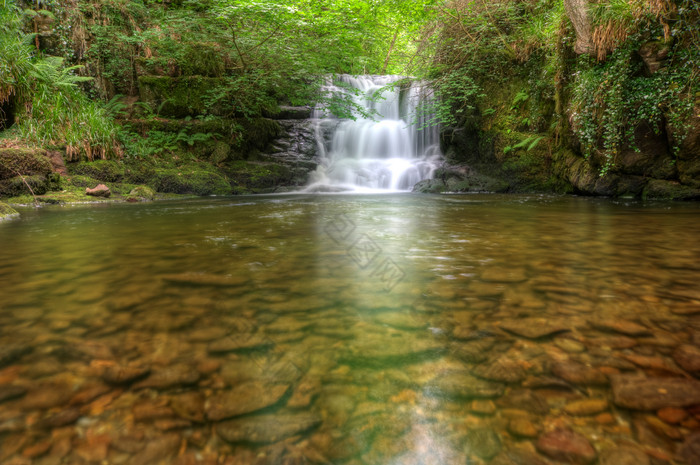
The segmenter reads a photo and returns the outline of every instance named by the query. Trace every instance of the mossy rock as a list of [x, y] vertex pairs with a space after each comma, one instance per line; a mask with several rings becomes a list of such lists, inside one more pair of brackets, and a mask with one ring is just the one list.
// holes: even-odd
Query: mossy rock
[[114, 183], [109, 186], [112, 193], [118, 195], [127, 196], [136, 186], [135, 184], [127, 183]]
[[72, 175], [68, 180], [71, 185], [76, 187], [83, 188], [93, 188], [99, 184], [103, 182], [103, 181], [94, 178], [89, 176], [81, 175]]
[[89, 162], [83, 162], [68, 164], [69, 173], [80, 175], [87, 176], [103, 182], [118, 182], [122, 181], [125, 175], [125, 169], [122, 163], [114, 160], [97, 160]]
[[212, 153], [209, 157], [209, 161], [213, 164], [218, 164], [224, 162], [229, 156], [231, 148], [227, 143], [220, 141], [215, 143]]
[[12, 178], [19, 174], [26, 175], [46, 175], [52, 172], [52, 166], [44, 150], [23, 148], [2, 148], [0, 151], [0, 180]]
[[149, 183], [158, 192], [182, 194], [193, 194], [202, 196], [209, 195], [227, 195], [231, 193], [232, 189], [228, 182], [220, 175], [214, 172], [207, 171], [197, 168], [185, 167], [178, 169], [156, 169], [154, 177]]
[[135, 186], [129, 193], [126, 197], [126, 201], [149, 201], [155, 199], [155, 192], [150, 188], [146, 186]]
[[268, 189], [284, 185], [289, 185], [293, 179], [293, 174], [290, 169], [286, 166], [274, 163], [261, 162], [237, 161], [227, 165], [225, 169], [233, 184], [240, 189], [256, 191], [263, 189]]
[[0, 221], [1, 221], [17, 217], [20, 216], [18, 212], [8, 205], [2, 202], [0, 202]]
[[25, 194], [44, 195], [49, 189], [49, 184], [45, 175], [32, 175], [22, 177], [18, 176], [0, 181], [0, 197], [13, 197]]
[[647, 185], [643, 193], [643, 198], [648, 199], [682, 200], [695, 200], [700, 199], [700, 189], [693, 188], [688, 186], [682, 185], [676, 182], [664, 180], [652, 180]]
[[154, 167], [148, 164], [141, 162], [135, 161], [125, 163], [125, 172], [124, 181], [133, 184], [148, 184], [155, 176], [156, 172]]

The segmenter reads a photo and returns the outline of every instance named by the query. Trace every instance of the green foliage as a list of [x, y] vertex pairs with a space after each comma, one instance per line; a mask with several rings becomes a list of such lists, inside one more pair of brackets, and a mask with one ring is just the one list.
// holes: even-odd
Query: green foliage
[[528, 152], [534, 149], [544, 138], [544, 136], [538, 135], [532, 135], [515, 144], [504, 148], [504, 153], [506, 154], [512, 151], [519, 149], [524, 149]]
[[14, 6], [14, 2], [9, 2], [10, 7], [1, 13], [7, 24], [0, 32], [0, 103], [8, 100], [11, 95], [17, 95], [18, 119], [16, 134], [28, 143], [43, 146], [64, 146], [69, 159], [85, 158], [90, 159], [117, 156], [121, 153], [115, 139], [116, 127], [99, 103], [87, 99], [77, 85], [91, 79], [74, 74], [81, 66], [64, 66], [63, 57], [39, 57], [31, 44], [31, 37], [20, 33], [22, 22], [19, 9]]
[[[614, 166], [615, 158], [622, 148], [629, 147], [638, 150], [634, 142], [634, 130], [644, 122], [659, 132], [666, 121], [679, 132], [674, 149], [683, 141], [695, 101], [695, 91], [698, 87], [698, 77], [693, 70], [683, 67], [667, 66], [646, 77], [642, 71], [643, 63], [635, 56], [640, 44], [631, 40], [626, 46], [617, 48], [605, 62], [597, 63], [586, 57], [580, 59], [578, 66], [580, 70], [573, 84], [573, 129], [580, 141], [585, 157], [598, 152], [606, 159], [601, 169], [602, 175]], [[675, 59], [697, 60], [698, 51], [676, 50]]]
[[119, 132], [119, 136], [127, 156], [131, 157], [140, 158], [157, 157], [167, 155], [173, 155], [181, 151], [184, 146], [192, 147], [196, 144], [208, 141], [215, 137], [221, 135], [213, 133], [203, 133], [199, 132], [191, 133], [185, 129], [175, 132], [152, 130], [148, 131], [144, 136], [132, 131], [127, 126]]

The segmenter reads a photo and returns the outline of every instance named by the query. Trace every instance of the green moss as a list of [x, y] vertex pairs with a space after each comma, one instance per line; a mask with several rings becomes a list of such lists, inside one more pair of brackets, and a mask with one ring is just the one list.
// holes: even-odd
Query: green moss
[[232, 185], [240, 191], [250, 191], [254, 192], [275, 187], [284, 184], [289, 184], [292, 180], [293, 176], [289, 168], [283, 165], [272, 163], [241, 161], [236, 161], [226, 165], [225, 169], [229, 177], [232, 181]]
[[48, 191], [49, 185], [46, 176], [40, 175], [31, 175], [22, 177], [18, 176], [0, 181], [0, 197], [13, 197], [24, 194], [44, 195]]
[[94, 188], [103, 181], [93, 178], [89, 176], [79, 175], [71, 175], [67, 180], [67, 185], [77, 187], [84, 189], [85, 188]]
[[127, 196], [133, 189], [137, 187], [135, 184], [127, 183], [115, 183], [109, 185], [110, 189], [112, 193], [118, 196]]
[[224, 162], [228, 157], [231, 149], [229, 145], [224, 142], [220, 141], [215, 144], [212, 152], [209, 157], [209, 161], [214, 164], [218, 164]]
[[126, 201], [144, 201], [153, 200], [155, 197], [155, 192], [150, 188], [146, 186], [135, 186], [129, 193], [126, 197]]
[[215, 172], [210, 171], [206, 171], [198, 167], [183, 167], [178, 169], [162, 168], [156, 169], [154, 177], [148, 184], [154, 188], [159, 192], [183, 194], [208, 195], [226, 195], [231, 193], [231, 187], [227, 181], [221, 176]]
[[17, 217], [19, 216], [19, 213], [7, 204], [0, 202], [0, 221], [1, 221]]
[[676, 182], [661, 180], [652, 180], [647, 185], [642, 195], [646, 199], [684, 200], [695, 200], [700, 199], [700, 189], [697, 189], [682, 185]]
[[125, 177], [125, 168], [121, 162], [113, 160], [95, 160], [97, 161], [87, 162], [71, 163], [67, 165], [70, 173], [80, 175], [86, 176], [105, 182], [120, 182]]
[[0, 148], [0, 179], [6, 179], [14, 177], [19, 174], [28, 175], [46, 175], [52, 172], [52, 167], [51, 163], [47, 157], [44, 150], [24, 148]]
[[155, 177], [155, 167], [147, 163], [135, 158], [125, 161], [125, 172], [124, 181], [133, 184], [145, 184]]

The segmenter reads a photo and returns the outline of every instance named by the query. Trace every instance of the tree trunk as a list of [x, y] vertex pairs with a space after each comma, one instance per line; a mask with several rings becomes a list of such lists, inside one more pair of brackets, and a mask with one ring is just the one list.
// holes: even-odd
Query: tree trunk
[[591, 22], [589, 14], [589, 0], [564, 0], [564, 4], [567, 15], [572, 23], [576, 33], [576, 42], [574, 48], [576, 54], [593, 53]]

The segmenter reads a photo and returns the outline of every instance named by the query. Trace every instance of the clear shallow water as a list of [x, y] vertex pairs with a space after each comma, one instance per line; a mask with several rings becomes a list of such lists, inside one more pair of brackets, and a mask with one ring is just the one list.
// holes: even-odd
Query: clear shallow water
[[[535, 464], [562, 457], [548, 445], [554, 440], [580, 446], [578, 453], [602, 464], [609, 453], [642, 454], [665, 463], [690, 463], [686, 450], [700, 428], [700, 400], [693, 402], [700, 330], [700, 205], [680, 203], [650, 203], [530, 196], [406, 196], [272, 196], [23, 210], [21, 220], [0, 224], [0, 463], [168, 463]], [[681, 380], [685, 402], [647, 406], [632, 405], [623, 389], [609, 384], [618, 375], [644, 375], [639, 393], [654, 379]], [[561, 439], [560, 431], [575, 432]]]

